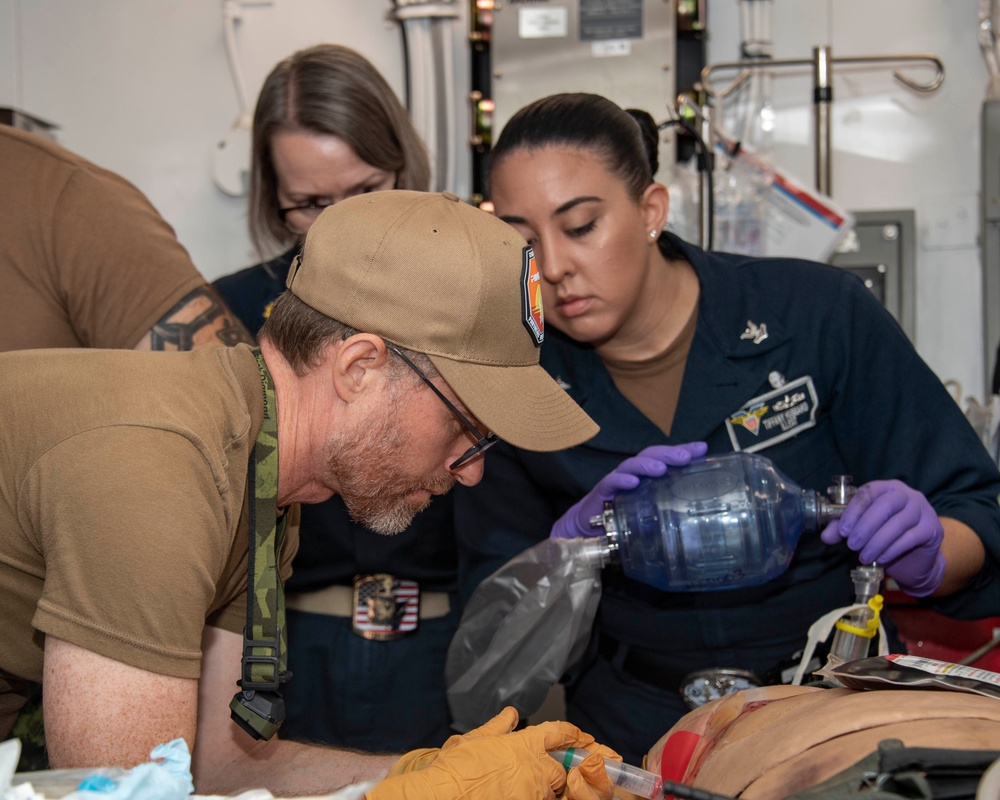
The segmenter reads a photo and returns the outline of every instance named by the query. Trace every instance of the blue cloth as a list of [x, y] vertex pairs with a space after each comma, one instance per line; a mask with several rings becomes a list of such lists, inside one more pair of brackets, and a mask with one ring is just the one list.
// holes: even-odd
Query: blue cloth
[[[851, 474], [858, 486], [872, 479], [897, 478], [925, 493], [938, 514], [958, 518], [980, 534], [989, 553], [983, 570], [967, 589], [944, 601], [920, 601], [938, 611], [966, 618], [1000, 615], [1000, 507], [1000, 474], [950, 395], [916, 353], [898, 325], [856, 277], [839, 268], [802, 261], [708, 253], [664, 233], [659, 243], [664, 252], [679, 252], [693, 265], [701, 285], [697, 326], [686, 366], [672, 430], [668, 437], [621, 395], [595, 351], [548, 328], [541, 363], [602, 427], [588, 443], [557, 453], [531, 453], [500, 444], [491, 451], [481, 485], [455, 492], [462, 592], [466, 598], [480, 581], [509, 558], [547, 536], [554, 521], [622, 460], [649, 445], [707, 441], [710, 454], [755, 447], [798, 485], [825, 492], [835, 474]], [[625, 578], [619, 569], [604, 569], [602, 600], [589, 652], [566, 676], [568, 717], [633, 763], [686, 711], [675, 691], [634, 679], [628, 664], [641, 660], [670, 682], [694, 670], [728, 666], [768, 674], [805, 645], [807, 627], [825, 612], [854, 601], [849, 571], [857, 562], [845, 546], [826, 547], [816, 531], [803, 534], [789, 570], [774, 581], [751, 589], [706, 593], [667, 593]], [[786, 438], [773, 408], [815, 390], [814, 415], [795, 419]], [[766, 405], [774, 424], [751, 431], [753, 413]], [[776, 383], [797, 388], [773, 398]]]
[[136, 766], [120, 777], [112, 778], [99, 772], [83, 780], [77, 790], [66, 796], [66, 800], [163, 800], [183, 800], [195, 792], [190, 768], [191, 758], [186, 740], [179, 738], [153, 748], [150, 754], [150, 761]]
[[[371, 641], [351, 632], [351, 620], [287, 609], [289, 682], [281, 686], [287, 711], [281, 737], [382, 752], [438, 746], [452, 733], [445, 693], [444, 668], [448, 645], [458, 625], [457, 560], [451, 494], [435, 498], [430, 507], [417, 516], [407, 530], [395, 536], [380, 535], [353, 521], [339, 496], [323, 503], [301, 506], [300, 545], [286, 589], [290, 593], [315, 591], [331, 585], [351, 586], [356, 575], [382, 572], [418, 582], [423, 591], [450, 593], [452, 611], [448, 616], [419, 622], [416, 630], [392, 642]], [[269, 314], [271, 304], [283, 290], [297, 247], [274, 259], [220, 278], [213, 285], [247, 328], [256, 335]]]

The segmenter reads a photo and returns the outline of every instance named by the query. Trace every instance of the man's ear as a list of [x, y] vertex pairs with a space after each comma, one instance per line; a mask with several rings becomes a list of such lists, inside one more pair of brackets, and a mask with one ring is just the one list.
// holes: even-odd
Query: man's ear
[[365, 333], [358, 333], [334, 345], [335, 350], [331, 355], [331, 369], [334, 388], [340, 398], [346, 402], [351, 402], [366, 392], [382, 377], [381, 368], [385, 365], [388, 355], [384, 341], [377, 335]]

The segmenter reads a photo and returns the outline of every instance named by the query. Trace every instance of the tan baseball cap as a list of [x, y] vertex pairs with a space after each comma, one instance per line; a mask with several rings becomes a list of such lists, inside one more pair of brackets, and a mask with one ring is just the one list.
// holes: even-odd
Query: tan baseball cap
[[301, 255], [292, 266], [286, 283], [289, 290], [314, 310], [363, 332], [374, 333], [397, 345], [426, 354], [469, 411], [496, 436], [516, 446], [535, 451], [554, 451], [576, 445], [594, 436], [599, 428], [538, 364], [544, 326], [539, 275], [531, 249], [513, 227], [450, 194], [391, 190], [352, 197], [327, 208], [310, 227]]

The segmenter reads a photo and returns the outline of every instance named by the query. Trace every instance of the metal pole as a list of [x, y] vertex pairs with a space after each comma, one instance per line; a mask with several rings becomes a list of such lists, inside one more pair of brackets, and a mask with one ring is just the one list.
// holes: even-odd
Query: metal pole
[[707, 100], [701, 107], [701, 137], [705, 149], [703, 165], [699, 172], [699, 200], [700, 222], [699, 230], [700, 236], [699, 246], [703, 249], [711, 249], [713, 238], [712, 228], [714, 217], [712, 206], [712, 199], [708, 191], [709, 182], [713, 180], [714, 154], [714, 142], [712, 120], [713, 111]]
[[831, 72], [832, 61], [829, 46], [813, 48], [813, 67], [814, 85], [813, 96], [815, 107], [815, 173], [816, 187], [821, 194], [832, 197], [831, 184], [830, 106], [832, 101]]

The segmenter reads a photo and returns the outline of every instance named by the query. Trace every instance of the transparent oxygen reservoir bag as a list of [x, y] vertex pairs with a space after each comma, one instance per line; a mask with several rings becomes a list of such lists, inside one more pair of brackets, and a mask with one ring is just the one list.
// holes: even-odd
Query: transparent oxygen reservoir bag
[[604, 515], [591, 519], [591, 525], [604, 530], [604, 541], [598, 539], [593, 546], [603, 555], [602, 563], [619, 563], [627, 576], [665, 591], [707, 591], [736, 589], [768, 582], [787, 570], [803, 530], [818, 530], [841, 513], [854, 488], [849, 476], [835, 476], [828, 498], [811, 489], [803, 489], [786, 477], [765, 457], [740, 452], [698, 459], [683, 467], [670, 469], [662, 478], [643, 478], [636, 489], [621, 492], [605, 505]]
[[447, 695], [456, 728], [463, 732], [482, 724], [506, 705], [514, 705], [524, 718], [539, 708], [549, 689], [586, 650], [601, 593], [601, 568], [617, 563], [628, 577], [667, 591], [718, 591], [762, 584], [787, 570], [802, 531], [817, 529], [840, 514], [854, 489], [848, 476], [836, 476], [828, 499], [787, 479], [764, 457], [742, 452], [698, 459], [659, 478], [644, 478], [636, 489], [618, 493], [592, 521], [594, 536], [571, 540], [547, 539], [518, 555], [482, 582], [469, 600], [449, 650], [446, 666]]

